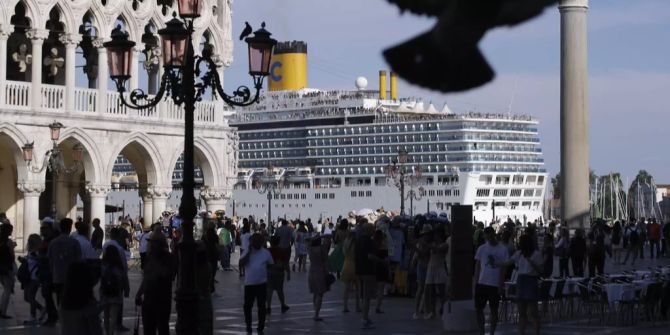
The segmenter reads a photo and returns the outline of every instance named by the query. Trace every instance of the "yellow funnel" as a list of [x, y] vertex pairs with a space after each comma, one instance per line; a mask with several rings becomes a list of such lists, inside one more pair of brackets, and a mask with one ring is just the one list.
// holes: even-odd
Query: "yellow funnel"
[[268, 77], [270, 91], [295, 90], [306, 88], [308, 84], [307, 79], [307, 44], [301, 41], [293, 41], [289, 42], [281, 42], [276, 45], [274, 52], [270, 69], [270, 74]]

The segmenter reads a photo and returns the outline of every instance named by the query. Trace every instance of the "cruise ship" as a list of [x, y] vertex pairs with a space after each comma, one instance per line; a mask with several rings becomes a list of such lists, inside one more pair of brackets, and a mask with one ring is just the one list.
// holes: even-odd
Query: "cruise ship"
[[[529, 116], [508, 114], [454, 113], [446, 105], [441, 109], [413, 98], [398, 98], [395, 74], [391, 73], [388, 91], [386, 71], [380, 71], [378, 90], [367, 90], [367, 79], [360, 77], [355, 80], [355, 90], [327, 91], [307, 88], [307, 45], [301, 41], [278, 43], [273, 60], [268, 92], [264, 93], [259, 103], [246, 108], [240, 108], [230, 121], [231, 125], [238, 128], [239, 139], [238, 176], [234, 178], [232, 199], [227, 203], [227, 213], [239, 216], [253, 215], [258, 218], [309, 218], [315, 220], [382, 208], [388, 211], [401, 212], [401, 195], [397, 170], [388, 167], [401, 165], [405, 172], [405, 214], [411, 215], [430, 211], [450, 213], [450, 206], [461, 204], [473, 205], [474, 220], [487, 222], [511, 219], [526, 222], [542, 220], [544, 198], [547, 180], [538, 133], [538, 121]], [[270, 196], [265, 192], [268, 188], [273, 189]]]

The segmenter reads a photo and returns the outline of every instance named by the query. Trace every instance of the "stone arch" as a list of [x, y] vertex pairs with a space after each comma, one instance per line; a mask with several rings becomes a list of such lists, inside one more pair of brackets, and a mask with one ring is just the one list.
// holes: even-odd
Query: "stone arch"
[[13, 154], [17, 167], [17, 181], [27, 180], [28, 176], [25, 162], [24, 162], [21, 149], [23, 145], [29, 142], [27, 138], [20, 129], [19, 129], [14, 125], [10, 123], [5, 122], [0, 124], [0, 137], [4, 136], [10, 140], [6, 142], [8, 142], [14, 146], [16, 150], [14, 150]]
[[84, 158], [84, 171], [87, 182], [97, 183], [104, 181], [102, 168], [104, 167], [102, 159], [100, 155], [99, 148], [94, 139], [82, 129], [77, 127], [68, 127], [63, 130], [59, 144], [65, 144], [70, 141], [75, 141], [84, 147], [85, 151]]
[[64, 7], [59, 2], [55, 2], [53, 6], [44, 13], [48, 13], [44, 18], [44, 22], [42, 22], [41, 26], [44, 26], [49, 19], [49, 13], [55, 9], [59, 12], [60, 16], [60, 20], [64, 25], [64, 31], [70, 33], [76, 33], [78, 25], [77, 26], [76, 20], [71, 10], [64, 10]]
[[[218, 162], [216, 151], [204, 139], [197, 137], [194, 141], [194, 155], [195, 161], [202, 171], [204, 185], [215, 187], [219, 186], [220, 187], [225, 185], [225, 181], [222, 181], [219, 175], [218, 171], [223, 171]], [[177, 162], [183, 151], [183, 141], [179, 146], [179, 148], [173, 155], [170, 161], [169, 170], [168, 169], [170, 178], [174, 173]]]
[[118, 155], [123, 154], [133, 165], [138, 175], [139, 182], [145, 186], [149, 184], [158, 185], [170, 185], [170, 177], [165, 175], [165, 170], [158, 147], [150, 137], [142, 133], [136, 132], [131, 134], [116, 146], [112, 152], [112, 156], [109, 158], [106, 171], [106, 177], [111, 182], [113, 167]]
[[39, 17], [40, 19], [39, 13], [40, 13], [39, 9], [34, 5], [36, 5], [33, 1], [20, 0], [14, 1], [10, 4], [9, 8], [8, 22], [14, 14], [16, 6], [21, 3], [25, 9], [25, 16], [29, 19], [31, 27], [35, 27], [40, 25], [35, 24], [40, 22]]
[[[128, 33], [130, 40], [138, 42], [142, 35], [137, 31], [137, 27], [134, 21], [128, 19], [129, 17], [132, 18], [132, 15], [125, 12], [120, 13], [117, 18], [111, 21], [111, 25], [109, 26], [107, 31], [110, 32], [117, 26], [117, 21], [119, 20], [123, 22], [123, 30]], [[109, 39], [109, 36], [105, 36], [105, 39]]]

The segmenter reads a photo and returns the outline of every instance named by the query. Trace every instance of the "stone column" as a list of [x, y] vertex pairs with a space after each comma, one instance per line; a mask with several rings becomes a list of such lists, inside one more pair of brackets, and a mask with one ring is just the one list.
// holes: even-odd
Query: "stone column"
[[97, 77], [98, 83], [97, 87], [98, 91], [98, 112], [103, 114], [107, 113], [107, 100], [108, 82], [109, 78], [108, 69], [107, 50], [103, 46], [104, 40], [100, 39], [93, 40], [93, 45], [98, 51], [98, 75]]
[[587, 56], [587, 18], [588, 0], [560, 0], [559, 9], [561, 16], [561, 70], [560, 117], [561, 139], [561, 217], [571, 228], [588, 227], [590, 220], [589, 191], [589, 173], [588, 100], [587, 81], [588, 77]]
[[7, 74], [7, 41], [9, 37], [9, 32], [0, 31], [0, 106], [5, 105], [5, 85]]
[[146, 225], [150, 225], [155, 222], [155, 221], [158, 216], [157, 215], [155, 219], [153, 213], [153, 199], [152, 195], [145, 191], [142, 195], [143, 207], [142, 212], [143, 210], [143, 216], [145, 224]]
[[76, 83], [75, 78], [76, 70], [75, 66], [76, 62], [76, 50], [77, 46], [81, 40], [81, 36], [76, 34], [65, 34], [60, 37], [60, 41], [64, 44], [66, 49], [65, 66], [65, 77], [66, 75], [65, 83], [66, 87], [65, 96], [65, 111], [70, 112], [74, 111], [75, 107], [75, 93]]
[[221, 189], [213, 188], [205, 186], [201, 190], [200, 194], [202, 199], [205, 201], [206, 210], [213, 213], [218, 210], [225, 210], [225, 208], [227, 201], [230, 197], [229, 193], [225, 189]]
[[171, 192], [173, 188], [166, 186], [153, 186], [147, 189], [147, 193], [151, 194], [153, 201], [152, 216], [157, 218], [166, 210], [167, 206], [167, 199]]
[[143, 51], [144, 47], [143, 43], [138, 43], [133, 49], [133, 53], [131, 63], [131, 77], [129, 81], [129, 92], [135, 89], [139, 88], [139, 75], [140, 61], [143, 56]]
[[99, 185], [91, 184], [86, 186], [86, 190], [90, 198], [91, 212], [91, 220], [96, 218], [100, 219], [101, 227], [104, 232], [106, 221], [105, 208], [106, 202], [106, 198], [107, 194], [111, 191], [111, 187], [108, 185]]
[[33, 29], [26, 32], [27, 37], [32, 40], [32, 50], [31, 79], [31, 107], [35, 110], [41, 108], [42, 96], [41, 90], [42, 84], [42, 66], [43, 61], [42, 50], [43, 41], [48, 37], [49, 32], [47, 30]]
[[32, 234], [40, 234], [40, 223], [38, 215], [39, 213], [39, 198], [41, 194], [45, 189], [45, 184], [42, 182], [34, 182], [30, 183], [29, 182], [17, 184], [18, 188], [23, 194], [23, 247], [27, 243], [28, 237]]

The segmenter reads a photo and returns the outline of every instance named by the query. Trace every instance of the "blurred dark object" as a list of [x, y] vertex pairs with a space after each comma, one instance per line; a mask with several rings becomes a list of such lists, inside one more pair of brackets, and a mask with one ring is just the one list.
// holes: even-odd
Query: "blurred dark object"
[[479, 49], [478, 43], [487, 31], [498, 26], [512, 26], [537, 16], [548, 6], [555, 4], [559, 0], [387, 0], [399, 7], [401, 11], [409, 11], [416, 14], [438, 17], [438, 22], [432, 29], [410, 40], [384, 51], [384, 57], [394, 71], [407, 81], [420, 86], [445, 92], [465, 91], [482, 85], [492, 80], [495, 74]]

